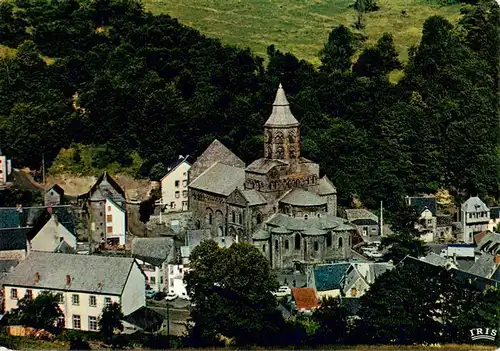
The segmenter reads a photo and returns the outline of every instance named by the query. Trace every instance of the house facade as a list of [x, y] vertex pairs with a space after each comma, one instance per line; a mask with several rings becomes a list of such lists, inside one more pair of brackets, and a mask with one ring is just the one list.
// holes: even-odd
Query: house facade
[[[300, 155], [301, 141], [299, 123], [292, 113], [281, 84], [278, 89], [271, 114], [264, 126], [264, 156], [247, 166], [235, 155], [218, 141], [214, 141], [192, 166], [189, 188], [189, 205], [193, 215], [194, 229], [209, 229], [213, 239], [226, 242], [241, 242], [254, 243], [270, 261], [274, 268], [290, 268], [298, 264], [318, 262], [330, 256], [339, 259], [347, 258], [349, 251], [344, 249], [350, 241], [349, 237], [354, 227], [345, 225], [344, 220], [337, 217], [337, 190], [328, 178], [319, 176], [319, 165], [305, 158]], [[280, 224], [284, 216], [290, 218], [289, 223]], [[317, 222], [311, 227], [314, 218]]]
[[186, 297], [187, 295], [186, 285], [184, 281], [184, 276], [189, 270], [189, 266], [185, 264], [168, 264], [168, 292], [173, 293], [177, 295], [182, 298]]
[[379, 220], [377, 216], [369, 211], [365, 209], [346, 209], [345, 211], [347, 220], [356, 227], [357, 231], [363, 239], [370, 237], [378, 236], [380, 232], [379, 225]]
[[490, 219], [490, 210], [482, 200], [478, 197], [470, 197], [467, 201], [462, 204], [460, 212], [460, 222], [462, 223], [463, 233], [461, 240], [467, 243], [474, 243], [474, 235], [480, 232], [488, 230]]
[[51, 206], [60, 205], [64, 203], [64, 191], [59, 185], [55, 184], [45, 192], [45, 198], [44, 200], [45, 206]]
[[175, 251], [173, 239], [168, 237], [161, 237], [157, 238], [134, 238], [132, 242], [132, 256], [136, 259], [147, 278], [147, 286], [156, 292], [160, 292], [167, 291], [168, 285], [168, 266], [175, 258]]
[[59, 299], [59, 304], [64, 316], [59, 322], [64, 328], [88, 331], [98, 331], [98, 319], [105, 305], [115, 302], [121, 303], [123, 315], [128, 315], [145, 305], [145, 276], [134, 259], [113, 257], [64, 254], [40, 252], [34, 252], [10, 272], [3, 280], [6, 312], [16, 308], [19, 300], [25, 296], [34, 298], [43, 291], [47, 291], [57, 295]]
[[67, 229], [64, 225], [60, 223], [56, 215], [54, 213], [50, 218], [46, 224], [42, 228], [34, 237], [30, 242], [31, 250], [36, 251], [54, 252], [60, 245], [62, 241], [66, 242], [71, 248], [76, 248], [77, 243], [77, 239], [75, 235]]
[[428, 243], [432, 242], [436, 239], [437, 217], [437, 202], [435, 196], [421, 196], [417, 197], [406, 197], [407, 204], [411, 206], [415, 209], [419, 216], [418, 222], [415, 224], [415, 228], [419, 230], [421, 237], [423, 241]]
[[105, 236], [107, 244], [114, 245], [125, 245], [126, 241], [126, 235], [127, 229], [126, 222], [127, 216], [125, 208], [121, 206], [117, 203], [111, 198], [106, 198], [105, 205], [105, 223], [106, 231]]
[[161, 199], [162, 207], [166, 212], [181, 211], [188, 211], [188, 193], [189, 173], [192, 165], [187, 161], [188, 156], [185, 157], [181, 155], [176, 163], [170, 166], [169, 166], [167, 174], [161, 179]]
[[0, 152], [0, 187], [4, 186], [6, 185], [8, 181], [8, 177], [9, 177], [12, 171], [11, 162], [11, 160], [7, 159], [7, 157]]

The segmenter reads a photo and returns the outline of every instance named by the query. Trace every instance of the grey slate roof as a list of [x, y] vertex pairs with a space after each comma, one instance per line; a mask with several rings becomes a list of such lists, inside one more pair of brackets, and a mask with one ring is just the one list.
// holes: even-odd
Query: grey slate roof
[[448, 259], [432, 252], [426, 256], [422, 258], [422, 260], [431, 264], [439, 266], [445, 266], [448, 261]]
[[299, 188], [295, 188], [281, 199], [280, 202], [284, 204], [288, 204], [294, 206], [300, 206], [304, 207], [309, 206], [319, 206], [327, 204], [325, 199], [313, 193]]
[[78, 252], [65, 241], [63, 239], [59, 244], [54, 251], [56, 253], [75, 254]]
[[180, 155], [178, 159], [167, 167], [167, 173], [161, 178], [160, 182], [171, 173], [180, 165], [185, 162], [187, 165], [191, 166], [191, 165], [187, 160], [189, 157], [189, 155], [185, 156]]
[[478, 197], [470, 197], [467, 201], [462, 204], [461, 209], [462, 211], [469, 212], [480, 212], [489, 211], [489, 209], [483, 201]]
[[271, 229], [271, 232], [277, 234], [287, 234], [291, 233], [291, 230], [287, 229], [283, 227], [276, 227]]
[[378, 225], [378, 222], [372, 219], [357, 219], [349, 222], [351, 222], [351, 223], [359, 226], [374, 225]]
[[[3, 281], [3, 285], [33, 287], [44, 289], [102, 293], [114, 295], [121, 295], [127, 281], [130, 270], [136, 262], [133, 258], [127, 258], [92, 255], [81, 255], [41, 252], [32, 252], [25, 260], [19, 263], [14, 269]], [[71, 284], [66, 286], [66, 275], [71, 276]], [[36, 273], [39, 273], [40, 279], [37, 284], [36, 280]]]
[[168, 258], [172, 259], [171, 254], [174, 243], [173, 239], [168, 237], [148, 238], [139, 238], [135, 237], [132, 242], [132, 256], [155, 266], [161, 266]]
[[256, 160], [249, 165], [247, 166], [246, 171], [261, 174], [266, 174], [272, 169], [277, 166], [285, 165], [289, 164], [288, 163], [282, 160], [273, 159], [261, 158]]
[[0, 251], [23, 250], [27, 250], [27, 236], [31, 229], [32, 228], [12, 228], [8, 229], [0, 229]]
[[265, 123], [265, 127], [290, 127], [297, 126], [300, 124], [293, 115], [290, 109], [286, 96], [285, 92], [280, 82], [276, 95], [275, 100], [273, 104], [273, 109], [271, 115]]
[[476, 249], [478, 251], [489, 252], [487, 253], [494, 254], [500, 254], [500, 234], [491, 232], [488, 232], [481, 240], [478, 245]]
[[314, 227], [310, 227], [306, 229], [303, 232], [304, 235], [314, 236], [319, 235], [324, 235], [328, 233], [324, 230]]
[[345, 209], [347, 219], [351, 222], [361, 219], [370, 219], [376, 222], [377, 225], [378, 221], [378, 217], [376, 215], [365, 209]]
[[318, 195], [322, 196], [323, 195], [337, 194], [337, 191], [335, 187], [331, 181], [330, 181], [326, 175], [324, 177], [319, 180]]
[[245, 179], [245, 169], [222, 164], [224, 163], [217, 162], [210, 167], [197, 177], [189, 186], [191, 188], [221, 195], [228, 196], [238, 187], [243, 186]]
[[270, 235], [268, 231], [262, 229], [258, 229], [258, 230], [254, 232], [252, 236], [253, 240], [266, 240], [270, 238]]
[[469, 270], [468, 272], [485, 278], [490, 278], [494, 273], [496, 269], [496, 264], [494, 260], [494, 256], [486, 253], [483, 253], [475, 262]]
[[11, 270], [12, 269], [19, 264], [19, 261], [15, 260], [0, 260], [0, 273], [9, 273]]
[[247, 190], [241, 190], [241, 194], [244, 196], [247, 201], [249, 206], [262, 205], [267, 203], [266, 199], [261, 195], [261, 193], [254, 189], [251, 189]]
[[345, 220], [341, 218], [329, 215], [324, 215], [320, 217], [312, 217], [308, 219], [293, 217], [280, 213], [271, 216], [266, 222], [267, 225], [271, 227], [283, 227], [295, 231], [302, 231], [313, 227], [318, 229], [338, 231], [351, 230], [356, 230], [353, 226], [344, 222]]
[[162, 315], [154, 310], [145, 306], [143, 306], [123, 318], [123, 320], [146, 331], [150, 332], [154, 332], [158, 331], [163, 323], [164, 319], [163, 315]]
[[368, 281], [369, 284], [373, 284], [373, 283], [378, 277], [386, 272], [386, 271], [391, 270], [395, 267], [391, 264], [389, 263], [381, 262], [379, 263], [371, 263], [370, 266], [370, 276], [372, 280], [373, 281]]
[[436, 216], [437, 210], [437, 205], [436, 198], [434, 197], [409, 197], [409, 202], [412, 207], [414, 207], [418, 214], [420, 214], [426, 209], [427, 209], [431, 212], [433, 216]]

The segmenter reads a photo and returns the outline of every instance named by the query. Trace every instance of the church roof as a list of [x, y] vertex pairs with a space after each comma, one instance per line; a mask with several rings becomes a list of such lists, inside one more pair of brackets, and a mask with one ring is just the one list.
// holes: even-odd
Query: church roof
[[255, 232], [254, 232], [252, 236], [253, 240], [266, 240], [270, 238], [270, 236], [269, 232], [263, 229], [260, 229]]
[[286, 97], [285, 92], [280, 82], [279, 87], [277, 91], [275, 100], [273, 104], [273, 109], [271, 115], [265, 123], [265, 127], [294, 127], [299, 125], [299, 123], [292, 113], [290, 109], [289, 104]]
[[225, 196], [229, 196], [238, 186], [243, 186], [245, 178], [245, 172], [244, 168], [234, 167], [218, 162], [210, 167], [197, 177], [189, 186], [191, 188], [205, 191]]
[[325, 235], [327, 232], [325, 230], [317, 228], [318, 227], [310, 227], [303, 231], [304, 236], [305, 235], [313, 236], [320, 235]]
[[260, 158], [251, 163], [246, 169], [247, 171], [262, 174], [267, 174], [270, 170], [276, 166], [285, 165], [289, 164], [285, 161], [274, 159]]
[[326, 199], [322, 198], [319, 196], [311, 192], [302, 189], [296, 188], [282, 198], [280, 202], [284, 204], [288, 204], [294, 206], [303, 206], [301, 207], [310, 206], [320, 206], [326, 204]]
[[344, 219], [330, 215], [325, 215], [318, 217], [311, 217], [307, 219], [300, 217], [292, 217], [288, 215], [280, 213], [278, 213], [271, 216], [265, 223], [270, 227], [282, 227], [294, 231], [304, 231], [313, 228], [320, 230], [347, 231], [356, 229], [351, 224], [346, 223]]
[[257, 190], [253, 189], [249, 189], [247, 190], [241, 190], [241, 194], [244, 196], [247, 201], [249, 206], [260, 205], [267, 204], [266, 200]]
[[319, 184], [318, 191], [318, 195], [325, 195], [336, 194], [337, 192], [336, 188], [335, 187], [332, 182], [328, 179], [326, 175], [324, 177], [320, 179]]
[[272, 233], [279, 234], [288, 234], [292, 231], [291, 230], [281, 227], [276, 227], [271, 230]]

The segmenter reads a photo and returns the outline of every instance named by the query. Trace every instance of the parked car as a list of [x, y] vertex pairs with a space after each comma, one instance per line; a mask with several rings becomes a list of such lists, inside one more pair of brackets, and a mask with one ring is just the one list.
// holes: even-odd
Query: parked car
[[165, 299], [165, 300], [169, 301], [173, 301], [173, 300], [177, 299], [178, 295], [172, 292], [170, 292], [166, 294]]
[[187, 293], [183, 292], [179, 298], [189, 301], [191, 300], [191, 299]]
[[154, 290], [146, 290], [146, 298], [147, 298], [151, 299], [155, 297], [156, 293]]
[[372, 252], [371, 255], [372, 258], [382, 258], [383, 256], [383, 254], [379, 252]]
[[283, 297], [289, 295], [291, 295], [291, 289], [287, 286], [280, 286], [277, 292], [274, 292], [274, 295], [277, 297]]

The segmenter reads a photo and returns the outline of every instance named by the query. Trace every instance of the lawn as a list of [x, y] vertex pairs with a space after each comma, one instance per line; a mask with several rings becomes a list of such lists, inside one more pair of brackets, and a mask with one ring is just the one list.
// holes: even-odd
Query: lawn
[[[165, 13], [180, 20], [180, 22], [197, 29], [208, 36], [220, 38], [223, 42], [244, 47], [249, 47], [260, 56], [265, 57], [267, 45], [274, 44], [279, 50], [292, 53], [315, 64], [319, 63], [318, 54], [333, 26], [344, 24], [352, 28], [356, 18], [356, 11], [348, 6], [355, 2], [351, 0], [181, 0], [143, 0], [146, 9], [156, 14]], [[455, 23], [459, 17], [460, 4], [441, 7], [431, 0], [378, 0], [380, 10], [366, 15], [365, 20], [366, 28], [361, 32], [368, 36], [368, 45], [376, 41], [385, 31], [394, 34], [395, 43], [403, 61], [407, 60], [407, 51], [409, 47], [419, 42], [423, 22], [431, 15], [442, 15]]]

